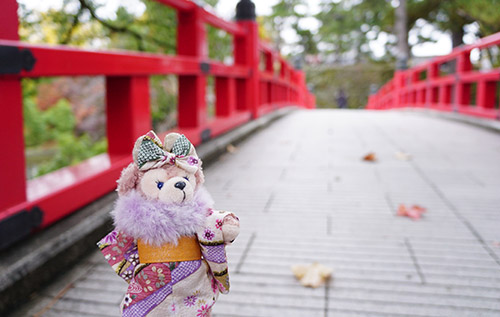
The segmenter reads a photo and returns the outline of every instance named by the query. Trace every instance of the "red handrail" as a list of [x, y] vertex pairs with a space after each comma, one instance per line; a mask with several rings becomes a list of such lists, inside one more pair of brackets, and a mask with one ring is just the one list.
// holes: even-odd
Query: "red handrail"
[[[0, 58], [5, 62], [0, 61], [0, 134], [0, 147], [3, 153], [0, 157], [0, 248], [28, 233], [34, 228], [46, 226], [113, 190], [121, 169], [131, 161], [131, 149], [136, 138], [152, 128], [149, 104], [149, 76], [160, 74], [176, 74], [179, 80], [178, 105], [178, 126], [176, 130], [186, 135], [195, 145], [285, 105], [296, 105], [307, 108], [313, 108], [315, 104], [314, 96], [307, 91], [303, 72], [294, 69], [274, 51], [258, 40], [258, 26], [254, 19], [231, 22], [223, 20], [188, 0], [155, 0], [177, 10], [178, 24], [177, 56], [117, 51], [94, 51], [58, 46], [31, 45], [19, 41], [18, 30], [17, 4], [15, 0], [5, 0], [0, 3]], [[21, 79], [31, 77], [68, 76], [106, 76], [106, 103], [108, 152], [85, 161], [75, 166], [67, 167], [32, 180], [26, 181], [23, 132]], [[234, 65], [230, 66], [208, 59], [206, 23], [233, 35], [234, 45]], [[214, 119], [208, 119], [205, 97], [206, 76], [215, 76], [216, 109]], [[281, 68], [280, 72], [259, 69], [259, 59], [263, 51], [270, 66], [279, 61]]]
[[[500, 45], [500, 32], [481, 39], [473, 44], [459, 47], [455, 49], [448, 55], [437, 57], [429, 61], [404, 71], [396, 71], [393, 78], [380, 89], [377, 93], [370, 96], [366, 109], [388, 109], [406, 107], [425, 108], [449, 112], [456, 112], [466, 115], [499, 120], [500, 114], [498, 101], [499, 93], [497, 88], [500, 80], [500, 67], [486, 70], [474, 70], [470, 58], [471, 50], [479, 50]], [[455, 69], [448, 74], [441, 74], [440, 71], [444, 64]], [[426, 79], [420, 79], [424, 73]]]

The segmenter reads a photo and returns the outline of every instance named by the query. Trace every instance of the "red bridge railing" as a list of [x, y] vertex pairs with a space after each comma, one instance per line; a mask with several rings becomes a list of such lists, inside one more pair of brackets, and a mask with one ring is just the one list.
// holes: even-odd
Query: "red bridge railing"
[[[151, 128], [149, 89], [149, 75], [174, 74], [178, 76], [178, 131], [186, 135], [194, 144], [198, 144], [269, 112], [290, 104], [313, 109], [316, 100], [307, 90], [303, 72], [294, 69], [278, 53], [259, 40], [254, 5], [248, 0], [241, 0], [237, 8], [237, 22], [223, 20], [188, 0], [155, 0], [176, 10], [178, 22], [177, 37], [177, 56], [154, 54], [92, 51], [59, 46], [41, 46], [19, 42], [17, 6], [16, 0], [5, 0], [0, 3], [0, 147], [2, 151], [0, 158], [0, 249], [39, 227], [44, 227], [113, 190], [120, 172], [131, 160], [131, 149], [136, 138]], [[26, 181], [23, 130], [21, 79], [53, 76], [106, 76], [106, 103], [108, 152], [90, 159], [78, 165], [65, 168], [32, 180]], [[209, 59], [207, 52], [207, 24], [225, 31], [233, 36], [234, 50], [234, 64], [229, 66]], [[215, 77], [215, 116], [210, 119], [207, 114], [206, 93], [207, 76]], [[265, 58], [265, 70], [259, 69], [260, 58]], [[274, 70], [275, 63], [281, 64], [279, 73]]]
[[370, 96], [366, 109], [389, 109], [407, 107], [435, 109], [441, 111], [462, 113], [466, 115], [500, 120], [499, 98], [500, 67], [488, 69], [476, 69], [471, 61], [471, 53], [489, 54], [488, 49], [498, 50], [500, 43], [500, 32], [479, 40], [474, 44], [456, 48], [448, 55], [435, 58], [430, 61], [404, 71], [396, 71], [392, 80], [387, 83], [375, 94]]

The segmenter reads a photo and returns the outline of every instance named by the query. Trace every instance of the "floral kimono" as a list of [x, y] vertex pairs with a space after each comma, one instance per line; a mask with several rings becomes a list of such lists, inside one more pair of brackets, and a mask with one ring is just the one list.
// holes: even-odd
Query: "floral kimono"
[[[201, 252], [200, 259], [185, 261], [150, 263], [141, 263], [138, 248], [139, 241], [130, 234], [134, 230], [117, 224], [116, 229], [103, 238], [98, 245], [105, 258], [118, 275], [130, 284], [121, 305], [122, 316], [194, 316], [198, 317], [210, 316], [210, 311], [218, 297], [219, 293], [227, 293], [229, 289], [229, 280], [224, 238], [222, 228], [224, 218], [228, 216], [236, 218], [232, 213], [221, 211], [215, 211], [207, 207], [206, 201], [198, 195], [195, 209], [204, 210], [201, 216], [201, 224], [191, 236], [185, 235], [186, 243], [196, 243], [196, 248]], [[134, 193], [125, 197], [121, 197], [113, 213], [115, 224], [120, 223], [117, 218], [130, 216], [128, 214], [138, 199]], [[179, 239], [178, 244], [183, 243]]]

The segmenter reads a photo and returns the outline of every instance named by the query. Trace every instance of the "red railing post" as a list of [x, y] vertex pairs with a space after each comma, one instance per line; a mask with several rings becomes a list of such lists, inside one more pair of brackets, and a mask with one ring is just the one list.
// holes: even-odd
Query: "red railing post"
[[434, 83], [435, 81], [439, 76], [439, 65], [436, 63], [430, 63], [427, 68], [427, 76], [426, 80], [427, 84], [426, 90], [427, 88], [426, 108], [430, 108], [434, 105], [433, 104], [437, 103], [438, 97], [438, 90]]
[[[180, 129], [185, 128], [195, 128], [204, 126], [207, 120], [205, 95], [206, 91], [206, 79], [205, 74], [200, 73], [193, 75], [179, 75], [178, 108], [178, 126]], [[191, 56], [198, 58], [200, 63], [200, 69], [206, 70], [209, 66], [203, 64], [208, 57], [208, 52], [206, 28], [202, 16], [203, 12], [201, 7], [196, 6], [190, 10], [178, 10], [178, 17], [177, 40], [177, 55]]]
[[476, 99], [477, 107], [484, 109], [495, 109], [496, 83], [495, 81], [480, 80], [477, 85], [477, 94]]
[[297, 71], [297, 78], [296, 76], [298, 87], [300, 87], [299, 90], [298, 101], [298, 105], [306, 105], [307, 91], [307, 89], [301, 85], [301, 84], [305, 82], [305, 75], [302, 71], [298, 70]]
[[[271, 73], [269, 74], [274, 74], [274, 57], [272, 53], [273, 52], [266, 52], [265, 55], [266, 56], [265, 71]], [[273, 83], [270, 81], [265, 83], [266, 87], [266, 88], [265, 92], [260, 92], [263, 94], [265, 93], [266, 103], [269, 104], [273, 102]]]
[[253, 118], [257, 118], [259, 114], [259, 45], [258, 26], [256, 22], [255, 5], [249, 0], [240, 0], [236, 8], [236, 19], [237, 23], [244, 31], [244, 36], [234, 36], [234, 48], [235, 64], [244, 65], [249, 68], [249, 76], [245, 79], [241, 79], [237, 81], [237, 94], [238, 98], [237, 107], [240, 110], [250, 110]]
[[[285, 86], [280, 84], [278, 87], [279, 91], [279, 98], [278, 102], [283, 103], [285, 100], [286, 102], [286, 90], [285, 92], [286, 87]], [[284, 60], [282, 59], [280, 59], [280, 72], [279, 76], [284, 82], [286, 79], [286, 64]]]
[[402, 101], [402, 94], [405, 93], [404, 88], [405, 88], [404, 75], [405, 71], [401, 70], [396, 70], [394, 74], [394, 85], [392, 93], [393, 107], [397, 108], [403, 106]]
[[231, 77], [216, 77], [215, 81], [216, 101], [216, 117], [229, 117], [235, 112], [236, 108], [236, 94], [235, 79]]
[[288, 103], [290, 101], [289, 98], [289, 93], [290, 71], [289, 66], [287, 63], [283, 63], [283, 79], [288, 83], [283, 86], [283, 101]]
[[456, 60], [456, 74], [455, 72], [456, 80], [455, 87], [454, 106], [457, 108], [454, 110], [458, 110], [461, 106], [470, 104], [471, 88], [471, 84], [463, 82], [461, 78], [462, 74], [471, 71], [472, 65], [470, 59], [470, 51], [466, 50], [459, 54]]
[[[2, 150], [2, 155], [0, 155], [0, 191], [1, 195], [0, 204], [0, 211], [15, 205], [26, 201], [26, 179], [23, 128], [23, 111], [21, 81], [19, 78], [1, 78], [0, 83], [0, 118], [3, 118], [0, 128], [0, 147]], [[17, 13], [18, 5], [15, 0], [5, 0], [0, 2], [0, 20], [2, 25], [0, 28], [0, 39], [19, 40], [18, 29], [18, 18]]]
[[151, 129], [150, 103], [149, 96], [149, 77], [145, 76], [133, 76], [129, 77], [106, 77], [106, 101], [108, 152], [111, 162], [130, 155], [133, 145], [138, 137]]

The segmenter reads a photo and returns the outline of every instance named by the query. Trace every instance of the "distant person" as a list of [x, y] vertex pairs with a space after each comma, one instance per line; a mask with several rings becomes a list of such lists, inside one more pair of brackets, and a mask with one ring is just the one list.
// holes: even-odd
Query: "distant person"
[[340, 88], [337, 94], [336, 99], [337, 105], [339, 109], [347, 108], [347, 97], [343, 89], [341, 88]]

